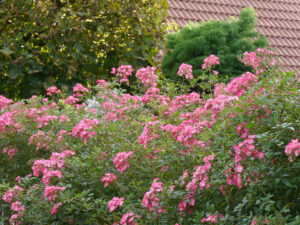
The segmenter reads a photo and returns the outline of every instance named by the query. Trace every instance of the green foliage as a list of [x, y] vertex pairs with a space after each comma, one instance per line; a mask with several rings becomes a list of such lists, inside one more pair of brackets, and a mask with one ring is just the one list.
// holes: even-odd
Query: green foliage
[[220, 65], [216, 66], [216, 70], [220, 72], [220, 77], [224, 77], [228, 75], [232, 77], [238, 76], [247, 70], [243, 64], [239, 61], [238, 57], [242, 55], [245, 51], [252, 51], [259, 47], [264, 47], [268, 45], [267, 39], [263, 36], [260, 36], [255, 30], [257, 17], [255, 11], [252, 7], [242, 9], [238, 20], [231, 18], [227, 21], [213, 21], [203, 22], [199, 24], [195, 24], [191, 23], [178, 32], [167, 35], [167, 51], [163, 59], [161, 67], [166, 77], [172, 80], [178, 80], [178, 76], [176, 74], [181, 63], [186, 63], [193, 66], [193, 74], [195, 78], [202, 73], [201, 65], [203, 64], [203, 60], [211, 54], [218, 56], [220, 61]]
[[166, 0], [144, 0], [140, 1], [126, 0], [115, 1], [111, 0], [96, 1], [92, 0], [85, 1], [77, 0], [40, 0], [36, 1], [18, 0], [8, 0], [0, 2], [0, 78], [1, 88], [0, 93], [10, 97], [26, 98], [34, 94], [41, 94], [45, 88], [54, 85], [67, 91], [77, 82], [85, 83], [94, 81], [99, 77], [108, 77], [112, 67], [117, 65], [130, 63], [136, 67], [147, 65], [155, 65], [158, 49], [162, 47], [165, 31], [165, 26], [162, 22], [166, 16], [167, 4]]

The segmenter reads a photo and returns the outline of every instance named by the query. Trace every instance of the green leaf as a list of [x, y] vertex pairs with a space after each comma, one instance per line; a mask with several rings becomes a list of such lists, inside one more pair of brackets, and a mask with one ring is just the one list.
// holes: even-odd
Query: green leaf
[[254, 123], [249, 123], [244, 127], [248, 128], [252, 128], [256, 126], [256, 124]]
[[9, 56], [15, 52], [13, 51], [8, 48], [2, 48], [4, 49], [0, 49], [0, 52], [7, 56]]
[[11, 67], [8, 71], [8, 76], [12, 79], [16, 79], [17, 78], [19, 74], [18, 75], [18, 71], [16, 67]]

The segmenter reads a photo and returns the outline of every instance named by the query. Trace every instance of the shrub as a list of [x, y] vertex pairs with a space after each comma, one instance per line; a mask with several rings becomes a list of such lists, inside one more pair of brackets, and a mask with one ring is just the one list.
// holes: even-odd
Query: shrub
[[[67, 97], [53, 86], [47, 90], [47, 97], [33, 97], [27, 101], [13, 102], [4, 97], [0, 97], [0, 133], [1, 137], [0, 148], [5, 150], [0, 158], [0, 194], [2, 198], [2, 216], [0, 221], [6, 224], [49, 224], [212, 224], [299, 224], [300, 219], [299, 188], [300, 173], [299, 148], [299, 83], [293, 78], [294, 74], [256, 68], [261, 72], [257, 75], [247, 72], [231, 80], [229, 84], [217, 84], [213, 96], [200, 97], [198, 93], [188, 93], [170, 98], [167, 93], [163, 93], [155, 86], [149, 87], [143, 96], [133, 96], [114, 89], [114, 85], [99, 79], [98, 86], [88, 89], [78, 83], [74, 88], [74, 95]], [[183, 75], [190, 72], [190, 67], [184, 65]], [[150, 77], [137, 74], [142, 80]], [[143, 82], [147, 87], [150, 82]], [[123, 79], [119, 75], [116, 79]]]
[[77, 0], [67, 1], [25, 1], [7, 0], [0, 3], [0, 78], [1, 88], [0, 93], [8, 97], [27, 98], [34, 94], [42, 94], [46, 87], [54, 85], [68, 92], [78, 82], [85, 83], [94, 81], [97, 77], [108, 78], [111, 67], [124, 63], [130, 63], [135, 67], [140, 67], [146, 65], [155, 65], [158, 49], [162, 47], [165, 30], [164, 20], [167, 12], [167, 1], [161, 0], [129, 1], [125, 0], [115, 1], [110, 0], [96, 1], [81, 1]]
[[219, 76], [224, 78], [227, 75], [231, 77], [235, 77], [249, 70], [239, 61], [238, 57], [241, 57], [243, 52], [248, 51], [253, 51], [259, 47], [266, 47], [268, 44], [267, 40], [264, 36], [260, 36], [255, 30], [257, 17], [254, 9], [252, 7], [241, 10], [238, 20], [230, 18], [228, 21], [209, 21], [198, 24], [191, 23], [178, 32], [169, 34], [167, 37], [167, 46], [166, 53], [163, 58], [161, 67], [165, 76], [171, 80], [178, 81], [177, 71], [182, 62], [193, 66], [194, 76], [196, 77], [202, 74], [204, 68], [201, 68], [202, 63], [205, 58], [212, 54], [219, 56], [221, 64], [216, 67], [216, 70], [219, 71]]

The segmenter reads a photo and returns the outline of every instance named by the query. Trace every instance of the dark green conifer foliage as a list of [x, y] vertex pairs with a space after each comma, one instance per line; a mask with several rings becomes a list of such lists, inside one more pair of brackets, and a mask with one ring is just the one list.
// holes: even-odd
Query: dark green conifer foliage
[[230, 77], [234, 77], [239, 75], [248, 70], [238, 59], [245, 51], [253, 51], [259, 47], [268, 47], [268, 42], [266, 38], [255, 31], [257, 19], [256, 12], [251, 6], [242, 10], [238, 19], [230, 18], [226, 21], [212, 21], [202, 22], [199, 24], [190, 23], [178, 32], [169, 34], [167, 37], [167, 51], [162, 62], [162, 69], [166, 77], [173, 80], [178, 80], [177, 71], [182, 62], [193, 66], [193, 75], [196, 76], [202, 73], [201, 65], [203, 64], [203, 59], [212, 54], [219, 56], [220, 64], [216, 68], [219, 72], [221, 77], [227, 75]]

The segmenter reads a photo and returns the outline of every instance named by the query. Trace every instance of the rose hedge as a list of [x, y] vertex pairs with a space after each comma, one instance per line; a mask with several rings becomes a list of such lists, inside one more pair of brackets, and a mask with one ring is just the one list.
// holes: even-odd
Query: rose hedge
[[[55, 87], [47, 88], [47, 97], [35, 96], [27, 100], [14, 102], [0, 95], [0, 148], [3, 152], [0, 158], [0, 166], [1, 224], [188, 224], [300, 224], [299, 185], [300, 180], [299, 107], [299, 83], [291, 72], [285, 73], [261, 65], [256, 67], [257, 75], [248, 72], [234, 79], [228, 84], [216, 84], [214, 94], [201, 96], [195, 92], [174, 96], [174, 92], [165, 93], [156, 87], [158, 81], [152, 68], [145, 68], [137, 73], [141, 82], [147, 86], [145, 94], [141, 96], [126, 95], [119, 89], [115, 89], [115, 83], [107, 83], [103, 80], [99, 80], [97, 86], [88, 89], [78, 83], [74, 88], [74, 95], [67, 97]], [[115, 71], [124, 82], [129, 75], [129, 65]], [[185, 65], [180, 74], [190, 79], [191, 73], [190, 67]], [[259, 57], [253, 53], [251, 57]], [[183, 86], [182, 90], [189, 90]]]

